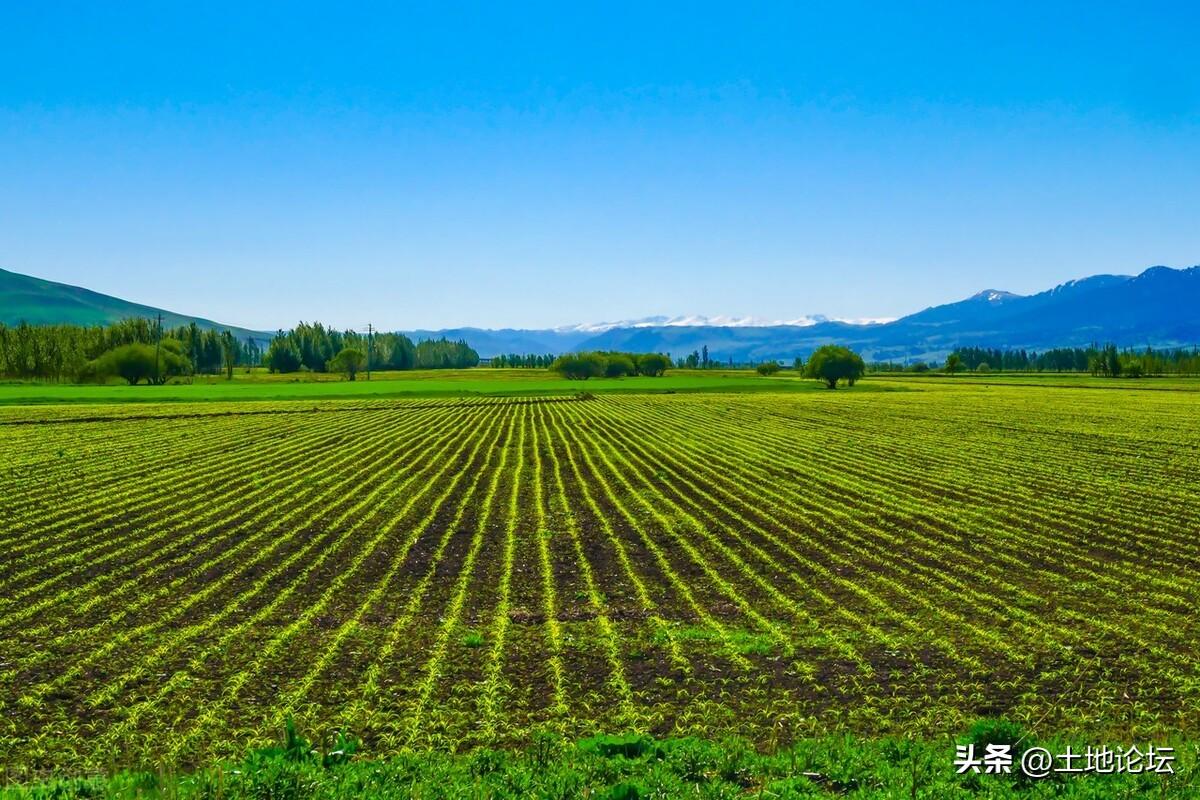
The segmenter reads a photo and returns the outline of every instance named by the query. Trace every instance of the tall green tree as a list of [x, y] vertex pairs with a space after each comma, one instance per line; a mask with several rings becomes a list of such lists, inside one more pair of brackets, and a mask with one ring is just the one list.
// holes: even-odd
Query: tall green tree
[[358, 373], [365, 366], [366, 356], [364, 352], [355, 348], [347, 347], [339, 351], [329, 363], [330, 370], [344, 373], [349, 381], [355, 381]]
[[633, 357], [639, 375], [654, 377], [662, 376], [671, 365], [670, 357], [659, 353], [645, 353], [636, 355]]
[[1108, 344], [1105, 349], [1105, 366], [1106, 374], [1111, 377], [1120, 377], [1122, 370], [1122, 365], [1118, 350], [1114, 344]]
[[302, 365], [302, 361], [298, 347], [281, 331], [270, 343], [264, 360], [270, 372], [275, 373], [290, 373], [299, 370]]
[[227, 330], [220, 333], [220, 342], [224, 366], [227, 380], [232, 380], [234, 368], [237, 361], [237, 341], [231, 332]]
[[805, 376], [823, 381], [829, 389], [834, 390], [839, 382], [844, 380], [852, 386], [865, 372], [865, 364], [860, 356], [847, 348], [834, 345], [824, 345], [816, 350], [807, 361]]

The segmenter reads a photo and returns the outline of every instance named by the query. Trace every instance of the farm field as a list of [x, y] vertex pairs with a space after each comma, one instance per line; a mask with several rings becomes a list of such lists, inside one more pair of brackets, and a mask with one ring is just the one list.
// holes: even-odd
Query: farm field
[[[319, 373], [279, 375], [257, 369], [250, 373], [236, 372], [233, 380], [204, 375], [191, 382], [179, 382], [153, 387], [120, 384], [88, 385], [24, 382], [0, 383], [0, 405], [95, 403], [101, 404], [171, 402], [360, 399], [395, 397], [545, 396], [573, 395], [583, 390], [593, 393], [631, 392], [762, 391], [814, 391], [820, 388], [815, 382], [779, 379], [764, 379], [750, 370], [675, 370], [665, 376], [651, 377], [594, 378], [585, 382], [558, 377], [540, 369], [497, 369], [481, 367], [457, 370], [419, 370], [376, 373], [371, 380], [348, 381], [340, 376]], [[884, 387], [867, 385], [865, 391], [878, 390]]]
[[[676, 369], [661, 377], [629, 377], [575, 381], [550, 374], [543, 370], [478, 367], [467, 369], [376, 372], [369, 382], [363, 376], [352, 382], [339, 375], [326, 373], [274, 374], [260, 368], [236, 371], [231, 381], [219, 376], [200, 376], [155, 387], [125, 385], [121, 383], [99, 385], [12, 381], [0, 383], [0, 409], [35, 404], [151, 405], [172, 403], [281, 401], [296, 400], [312, 401], [431, 397], [467, 397], [564, 396], [586, 391], [590, 393], [781, 392], [823, 392], [820, 383], [802, 378], [786, 369], [771, 377], [758, 376], [752, 369]], [[1117, 380], [1073, 373], [1006, 373], [945, 375], [935, 374], [879, 373], [855, 387], [858, 392], [903, 391], [928, 385], [967, 386], [1026, 386], [1128, 391], [1200, 391], [1200, 379], [1175, 376]]]
[[884, 382], [893, 387], [925, 384], [1018, 386], [1078, 388], [1126, 391], [1200, 391], [1200, 380], [1195, 376], [1166, 375], [1160, 376], [1131, 378], [1125, 377], [1113, 378], [1082, 373], [1054, 372], [995, 372], [983, 374], [968, 372], [961, 372], [953, 376], [942, 373], [930, 373], [922, 374], [889, 372], [873, 374], [871, 383]]
[[0, 661], [0, 761], [16, 774], [105, 770], [115, 765], [192, 766], [275, 739], [289, 716], [307, 731], [350, 730], [370, 753], [517, 745], [542, 728], [579, 738], [602, 730], [743, 737], [757, 743], [839, 732], [927, 737], [959, 732], [979, 717], [1002, 715], [1036, 731], [1129, 741], [1200, 733], [1200, 633], [1195, 610], [1200, 562], [1200, 395], [1189, 391], [1108, 391], [911, 381], [904, 391], [869, 391], [870, 380], [849, 391], [647, 394], [548, 397], [370, 398], [287, 401], [10, 406], [0, 411]]

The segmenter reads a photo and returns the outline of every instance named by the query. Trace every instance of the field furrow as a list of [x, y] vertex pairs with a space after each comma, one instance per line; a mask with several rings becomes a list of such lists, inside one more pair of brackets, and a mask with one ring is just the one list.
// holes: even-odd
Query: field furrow
[[726, 732], [769, 743], [785, 719], [797, 732], [954, 733], [980, 716], [1004, 716], [1025, 723], [1133, 736], [1200, 730], [1200, 628], [1194, 624], [1200, 565], [1200, 393], [942, 383], [900, 385], [896, 391], [612, 394], [597, 397], [325, 400], [6, 408], [0, 415], [0, 471], [9, 487], [0, 504], [0, 761], [21, 770], [199, 763], [272, 741], [289, 718], [318, 735], [349, 730], [374, 752], [517, 745], [546, 727], [574, 737], [612, 729], [677, 734]]

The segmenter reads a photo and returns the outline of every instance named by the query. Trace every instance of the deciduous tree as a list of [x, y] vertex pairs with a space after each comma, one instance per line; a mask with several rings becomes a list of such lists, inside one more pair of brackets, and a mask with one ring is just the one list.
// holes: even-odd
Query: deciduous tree
[[824, 345], [816, 350], [808, 360], [805, 373], [807, 377], [814, 378], [824, 381], [829, 389], [836, 389], [838, 381], [845, 380], [851, 385], [865, 373], [865, 365], [861, 357], [847, 348], [834, 345]]

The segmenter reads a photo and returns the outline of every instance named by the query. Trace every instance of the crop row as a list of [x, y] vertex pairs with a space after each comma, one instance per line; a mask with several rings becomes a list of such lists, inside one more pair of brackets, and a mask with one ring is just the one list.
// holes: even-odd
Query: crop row
[[[1149, 733], [1196, 729], [1200, 632], [1191, 623], [1200, 557], [1196, 408], [1186, 394], [932, 385], [918, 392], [614, 396], [593, 400], [392, 401], [146, 408], [139, 412], [43, 409], [6, 414], [0, 440], [15, 465], [0, 553], [0, 759], [19, 767], [106, 767], [112, 760], [182, 763], [233, 752], [271, 736], [289, 716], [314, 729], [348, 727], [378, 750], [501, 743], [543, 725], [571, 733], [617, 727], [676, 732], [727, 730], [765, 740], [781, 726], [924, 732], [953, 729], [974, 716], [1002, 713], [1032, 722]], [[71, 480], [59, 452], [86, 453], [87, 479]]]

